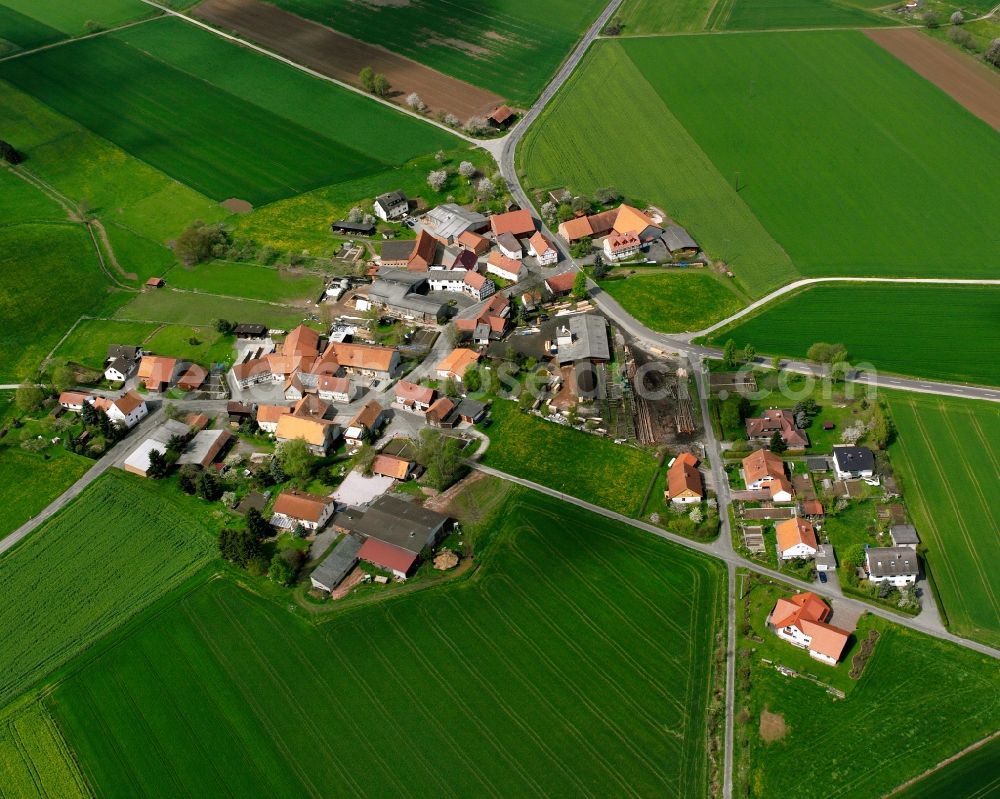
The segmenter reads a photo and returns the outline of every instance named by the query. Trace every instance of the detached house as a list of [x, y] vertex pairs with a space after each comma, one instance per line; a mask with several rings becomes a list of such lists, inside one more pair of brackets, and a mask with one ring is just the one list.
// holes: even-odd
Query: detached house
[[768, 442], [775, 432], [779, 433], [783, 441], [788, 449], [803, 449], [809, 445], [808, 436], [795, 424], [794, 415], [789, 410], [773, 408], [766, 410], [759, 418], [749, 418], [745, 421], [748, 437], [751, 441], [762, 442]]
[[743, 459], [742, 464], [747, 488], [753, 490], [762, 488], [775, 479], [785, 479], [784, 462], [780, 456], [768, 450], [762, 450], [755, 451]]
[[348, 424], [344, 437], [351, 442], [360, 442], [372, 438], [381, 425], [385, 417], [385, 409], [376, 401], [372, 400], [366, 403], [363, 407]]
[[285, 490], [277, 498], [270, 521], [272, 525], [280, 529], [294, 529], [297, 525], [309, 530], [320, 530], [334, 513], [335, 501], [329, 497], [316, 495], [296, 490]]
[[477, 364], [480, 358], [479, 353], [465, 348], [455, 348], [436, 366], [437, 377], [442, 380], [453, 379], [461, 382], [468, 368]]
[[875, 473], [875, 461], [874, 454], [869, 448], [845, 445], [834, 445], [833, 449], [835, 473], [838, 480], [872, 478]]
[[65, 391], [60, 394], [58, 401], [59, 405], [66, 410], [78, 412], [82, 411], [83, 405], [92, 399], [89, 393], [73, 391]]
[[404, 410], [415, 412], [426, 412], [433, 402], [436, 394], [434, 389], [403, 380], [395, 385], [395, 404]]
[[524, 255], [524, 250], [519, 240], [512, 233], [502, 233], [496, 237], [497, 245], [501, 253], [512, 259], [521, 259]]
[[117, 345], [110, 345], [105, 363], [104, 378], [112, 382], [123, 382], [134, 373], [142, 356], [142, 350], [140, 346]]
[[789, 599], [779, 598], [767, 620], [768, 624], [778, 637], [802, 649], [807, 649], [811, 657], [829, 665], [837, 665], [851, 635], [848, 631], [832, 626], [826, 622], [831, 613], [830, 607], [811, 591], [793, 596]]
[[105, 412], [111, 421], [121, 424], [130, 429], [136, 425], [141, 419], [148, 415], [148, 408], [144, 399], [134, 391], [129, 391], [116, 399], [111, 399], [100, 397], [94, 397], [89, 400], [94, 407]]
[[625, 260], [637, 254], [640, 250], [641, 244], [640, 240], [636, 234], [631, 232], [621, 233], [613, 232], [604, 239], [603, 248], [606, 257], [612, 261], [620, 261]]
[[518, 282], [522, 276], [523, 270], [523, 265], [521, 261], [513, 259], [505, 255], [498, 251], [492, 251], [488, 257], [486, 264], [487, 272], [495, 275], [509, 281]]
[[914, 584], [919, 574], [919, 565], [916, 551], [908, 546], [896, 546], [892, 547], [866, 547], [865, 556], [865, 568], [870, 582], [877, 583], [887, 582], [896, 587], [904, 587]]
[[701, 502], [704, 496], [701, 474], [697, 468], [698, 459], [690, 453], [685, 452], [677, 456], [671, 464], [667, 473], [667, 485], [666, 498], [674, 504], [685, 504]]
[[303, 439], [310, 451], [317, 456], [326, 456], [341, 433], [341, 428], [331, 420], [326, 418], [330, 409], [329, 405], [314, 395], [306, 395], [292, 407], [291, 412], [280, 416], [275, 431], [275, 436], [279, 443], [297, 439]]
[[778, 522], [775, 526], [778, 554], [781, 559], [786, 560], [801, 558], [812, 558], [816, 555], [818, 544], [813, 525], [807, 520], [797, 517]]
[[375, 475], [393, 478], [398, 480], [405, 481], [411, 476], [414, 468], [414, 463], [405, 459], [394, 456], [380, 454], [373, 460], [372, 470]]
[[375, 200], [374, 205], [374, 212], [377, 217], [384, 221], [388, 221], [400, 218], [406, 215], [408, 211], [408, 201], [404, 193], [400, 190], [396, 190], [379, 195]]
[[546, 266], [554, 264], [558, 261], [559, 256], [558, 251], [545, 237], [539, 230], [529, 239], [529, 254], [537, 259], [539, 266]]

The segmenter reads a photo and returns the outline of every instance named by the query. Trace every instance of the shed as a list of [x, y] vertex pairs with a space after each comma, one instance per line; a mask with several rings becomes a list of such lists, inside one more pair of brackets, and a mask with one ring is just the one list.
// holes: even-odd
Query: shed
[[324, 591], [331, 592], [336, 588], [357, 564], [359, 559], [358, 555], [365, 541], [359, 536], [348, 533], [338, 544], [334, 549], [309, 576], [313, 587]]

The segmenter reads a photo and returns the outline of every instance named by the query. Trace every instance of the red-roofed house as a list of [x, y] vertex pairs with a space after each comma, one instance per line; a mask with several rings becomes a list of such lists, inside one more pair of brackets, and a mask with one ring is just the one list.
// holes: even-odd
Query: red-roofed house
[[501, 105], [487, 116], [488, 123], [493, 127], [499, 129], [506, 129], [513, 122], [515, 115], [513, 111], [506, 105]]
[[425, 230], [421, 230], [416, 240], [413, 251], [407, 262], [407, 269], [414, 271], [428, 271], [435, 260], [438, 242], [436, 238], [430, 234]]
[[530, 213], [526, 210], [517, 210], [491, 216], [490, 221], [492, 230], [495, 238], [507, 232], [517, 238], [531, 236], [535, 231], [534, 221]]
[[624, 233], [613, 232], [605, 238], [603, 245], [604, 253], [609, 260], [616, 261], [624, 260], [633, 256], [639, 252], [641, 244], [640, 240], [637, 234], [629, 231]]
[[436, 393], [434, 389], [416, 384], [409, 381], [401, 380], [395, 385], [395, 404], [404, 410], [425, 412], [433, 402]]
[[60, 395], [58, 401], [60, 406], [68, 410], [75, 411], [81, 411], [84, 403], [88, 401], [91, 395], [87, 393], [72, 391], [63, 391]]
[[576, 272], [569, 271], [544, 279], [544, 285], [553, 296], [561, 296], [571, 293], [575, 279]]
[[779, 598], [767, 620], [768, 624], [780, 638], [802, 649], [808, 649], [811, 657], [829, 665], [837, 665], [850, 636], [850, 632], [833, 626], [826, 622], [831, 612], [830, 607], [812, 592], [805, 592], [794, 596], [789, 599]]
[[685, 452], [678, 455], [668, 469], [666, 498], [676, 504], [686, 504], [700, 502], [703, 498], [704, 494], [701, 475], [697, 467], [698, 459], [690, 453]]
[[523, 273], [523, 265], [521, 261], [510, 258], [495, 250], [489, 254], [486, 264], [487, 272], [498, 276], [504, 279], [515, 282], [519, 281]]
[[390, 572], [399, 579], [405, 579], [412, 569], [417, 559], [417, 555], [388, 543], [369, 537], [362, 546], [358, 553], [358, 558], [380, 568]]
[[392, 478], [404, 481], [408, 479], [411, 475], [414, 467], [414, 463], [405, 459], [394, 456], [380, 454], [375, 457], [372, 466], [373, 474]]
[[537, 259], [539, 265], [544, 266], [555, 264], [558, 260], [558, 251], [545, 237], [539, 230], [529, 239], [529, 254], [533, 256]]
[[780, 558], [786, 560], [798, 558], [811, 558], [815, 556], [818, 544], [813, 525], [807, 520], [796, 517], [778, 522], [775, 526], [775, 530], [777, 542], [777, 551]]

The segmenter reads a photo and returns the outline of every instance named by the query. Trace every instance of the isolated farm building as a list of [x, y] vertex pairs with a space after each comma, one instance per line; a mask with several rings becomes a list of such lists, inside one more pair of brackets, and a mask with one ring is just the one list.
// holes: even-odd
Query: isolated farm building
[[877, 583], [887, 582], [896, 587], [902, 587], [914, 584], [919, 574], [919, 567], [916, 550], [906, 546], [900, 546], [875, 548], [866, 546], [865, 555], [865, 568], [870, 582]]
[[262, 339], [266, 337], [268, 332], [268, 327], [260, 323], [238, 323], [233, 330], [234, 335], [238, 338], [243, 339]]
[[256, 421], [260, 429], [265, 432], [272, 434], [276, 432], [277, 426], [281, 417], [292, 410], [288, 407], [279, 405], [265, 404], [257, 406], [256, 417]]
[[173, 382], [177, 359], [153, 355], [143, 355], [140, 361], [138, 371], [138, 377], [149, 391], [160, 392], [169, 387]]
[[746, 485], [748, 489], [758, 489], [778, 478], [785, 479], [784, 462], [780, 456], [768, 450], [759, 449], [742, 459], [742, 463]]
[[337, 220], [331, 223], [331, 232], [350, 235], [372, 236], [375, 231], [375, 227], [374, 223], [356, 223], [345, 220]]
[[497, 245], [501, 253], [511, 259], [520, 259], [524, 257], [524, 252], [522, 244], [513, 234], [504, 232], [496, 237]]
[[450, 429], [456, 426], [460, 422], [455, 401], [450, 398], [445, 396], [441, 396], [429, 407], [425, 413], [425, 420], [428, 425], [435, 428], [444, 429]]
[[698, 459], [690, 453], [684, 452], [675, 458], [668, 469], [666, 498], [676, 504], [686, 504], [699, 502], [704, 498], [704, 493], [701, 475], [697, 467]]
[[424, 229], [418, 235], [412, 251], [407, 261], [407, 269], [418, 272], [426, 272], [437, 262], [439, 241]]
[[916, 529], [913, 525], [904, 524], [893, 525], [890, 530], [890, 537], [894, 547], [899, 548], [907, 547], [915, 551], [920, 542]]
[[59, 394], [58, 402], [61, 407], [67, 410], [79, 412], [82, 411], [83, 405], [90, 400], [91, 395], [88, 393], [73, 391], [64, 391]]
[[110, 421], [121, 424], [130, 429], [136, 425], [142, 419], [148, 415], [148, 407], [144, 398], [134, 391], [128, 391], [116, 398], [93, 397], [89, 400], [94, 407], [105, 412]]
[[779, 433], [783, 441], [788, 449], [803, 449], [809, 445], [807, 434], [797, 426], [792, 412], [784, 409], [773, 408], [764, 411], [761, 417], [747, 418], [745, 422], [748, 437], [751, 441], [764, 442], [769, 441], [775, 432]]
[[385, 416], [385, 410], [381, 404], [374, 400], [369, 400], [350, 421], [345, 431], [345, 438], [349, 441], [358, 442], [371, 439], [383, 423]]
[[575, 280], [575, 272], [569, 271], [545, 279], [544, 284], [547, 290], [555, 297], [562, 296], [570, 293], [573, 287]]
[[484, 255], [490, 249], [490, 244], [489, 240], [475, 232], [469, 230], [464, 232], [456, 238], [456, 242], [464, 248], [478, 256]]
[[363, 537], [352, 535], [346, 535], [337, 545], [334, 549], [316, 568], [310, 575], [311, 584], [316, 589], [331, 592], [341, 583], [354, 568], [359, 561], [358, 554], [364, 542]]
[[535, 223], [529, 211], [521, 209], [499, 214], [495, 214], [490, 217], [490, 225], [495, 238], [507, 233], [517, 238], [528, 237], [535, 233]]
[[109, 345], [107, 352], [107, 356], [104, 363], [104, 377], [111, 382], [123, 382], [135, 372], [143, 353], [142, 348], [138, 346], [124, 345]]
[[452, 203], [447, 203], [438, 206], [424, 214], [420, 219], [421, 227], [427, 230], [445, 244], [453, 244], [466, 232], [480, 233], [489, 227], [489, 221], [487, 217], [477, 212]]
[[165, 281], [163, 278], [154, 276], [147, 279], [145, 286], [152, 288], [161, 288], [165, 285]]
[[777, 550], [779, 557], [786, 560], [798, 558], [812, 558], [816, 553], [818, 544], [813, 525], [807, 520], [796, 517], [778, 522], [775, 526], [775, 530], [777, 542]]
[[507, 129], [515, 118], [514, 112], [506, 105], [501, 105], [487, 116], [487, 120], [491, 127], [498, 129]]
[[414, 468], [414, 462], [394, 456], [380, 454], [374, 458], [372, 466], [372, 472], [377, 475], [404, 481], [410, 477]]
[[238, 401], [228, 401], [226, 408], [229, 424], [234, 427], [238, 427], [246, 421], [254, 417], [254, 410], [251, 405]]
[[529, 254], [537, 259], [538, 265], [545, 266], [555, 264], [558, 260], [559, 254], [557, 250], [539, 230], [529, 239]]
[[232, 435], [226, 429], [216, 429], [214, 430], [203, 430], [195, 435], [177, 461], [178, 465], [194, 464], [207, 469], [219, 456], [232, 439]]
[[799, 648], [808, 650], [811, 657], [829, 665], [836, 665], [846, 646], [851, 633], [826, 623], [832, 611], [827, 604], [812, 592], [805, 592], [794, 596], [789, 599], [779, 598], [767, 619], [768, 624], [780, 638]]
[[395, 404], [406, 411], [425, 412], [433, 402], [436, 394], [434, 389], [416, 384], [409, 381], [401, 380], [395, 385]]
[[349, 378], [329, 375], [322, 375], [317, 382], [317, 396], [322, 400], [334, 402], [348, 403], [352, 401], [356, 393], [354, 387]]
[[662, 241], [672, 256], [695, 256], [699, 250], [699, 246], [684, 228], [676, 225], [669, 225], [663, 230]]
[[603, 316], [596, 314], [578, 314], [571, 317], [557, 328], [557, 359], [560, 364], [584, 362], [603, 363], [610, 361], [610, 349], [607, 331], [607, 322]]
[[442, 380], [453, 379], [458, 381], [462, 380], [467, 369], [477, 364], [480, 358], [479, 353], [465, 348], [455, 348], [445, 358], [436, 365], [437, 377]]
[[486, 268], [488, 273], [494, 274], [503, 279], [514, 282], [518, 282], [523, 274], [523, 265], [521, 261], [513, 259], [495, 250], [490, 253], [486, 262]]
[[330, 344], [331, 353], [348, 374], [355, 374], [382, 379], [391, 379], [397, 374], [400, 368], [400, 355], [397, 349], [375, 345], [335, 342]]
[[273, 514], [269, 522], [278, 529], [293, 529], [297, 526], [310, 530], [318, 530], [323, 527], [332, 515], [336, 505], [332, 498], [313, 494], [289, 488], [279, 495], [273, 507]]
[[875, 460], [873, 452], [869, 448], [846, 445], [834, 445], [833, 450], [835, 477], [840, 480], [863, 478], [870, 478], [874, 476], [875, 470]]
[[376, 196], [373, 207], [375, 215], [380, 219], [384, 221], [388, 221], [400, 218], [406, 215], [408, 211], [408, 201], [404, 193], [400, 190], [396, 190]]
[[603, 248], [606, 257], [612, 261], [620, 261], [632, 257], [640, 251], [641, 243], [637, 234], [629, 231], [624, 233], [613, 232], [604, 239]]

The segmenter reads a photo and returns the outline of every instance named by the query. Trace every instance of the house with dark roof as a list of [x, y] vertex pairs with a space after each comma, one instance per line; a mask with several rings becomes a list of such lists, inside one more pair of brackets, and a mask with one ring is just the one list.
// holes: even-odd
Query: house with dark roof
[[916, 551], [908, 546], [880, 547], [866, 547], [865, 554], [865, 569], [869, 581], [876, 584], [886, 582], [896, 587], [903, 587], [913, 585], [919, 574], [919, 565]]
[[893, 525], [890, 529], [890, 537], [894, 547], [899, 548], [905, 547], [916, 550], [919, 545], [920, 541], [916, 528], [912, 525], [908, 524]]
[[109, 345], [107, 352], [107, 357], [104, 363], [104, 378], [112, 382], [123, 382], [134, 373], [143, 354], [141, 346], [121, 345]]
[[869, 448], [847, 445], [834, 445], [833, 452], [835, 477], [839, 480], [872, 478], [875, 473], [875, 459], [874, 454]]
[[400, 190], [395, 190], [380, 195], [375, 198], [373, 209], [376, 216], [383, 221], [388, 221], [400, 218], [406, 215], [408, 211], [408, 201], [404, 193]]
[[788, 449], [803, 449], [809, 446], [808, 435], [796, 425], [793, 413], [786, 409], [772, 408], [764, 411], [760, 417], [746, 418], [745, 423], [748, 437], [751, 441], [759, 443], [768, 443], [775, 432], [779, 433], [783, 441]]
[[328, 592], [332, 592], [347, 576], [353, 570], [359, 559], [358, 554], [364, 543], [364, 538], [354, 535], [346, 535], [337, 545], [334, 549], [314, 570], [310, 576], [311, 585], [316, 589]]
[[661, 237], [664, 244], [672, 256], [691, 256], [696, 255], [699, 250], [699, 246], [685, 229], [677, 225], [669, 225], [664, 229]]
[[337, 220], [331, 223], [331, 232], [349, 235], [372, 236], [375, 231], [375, 227], [374, 223], [356, 223], [345, 220]]

